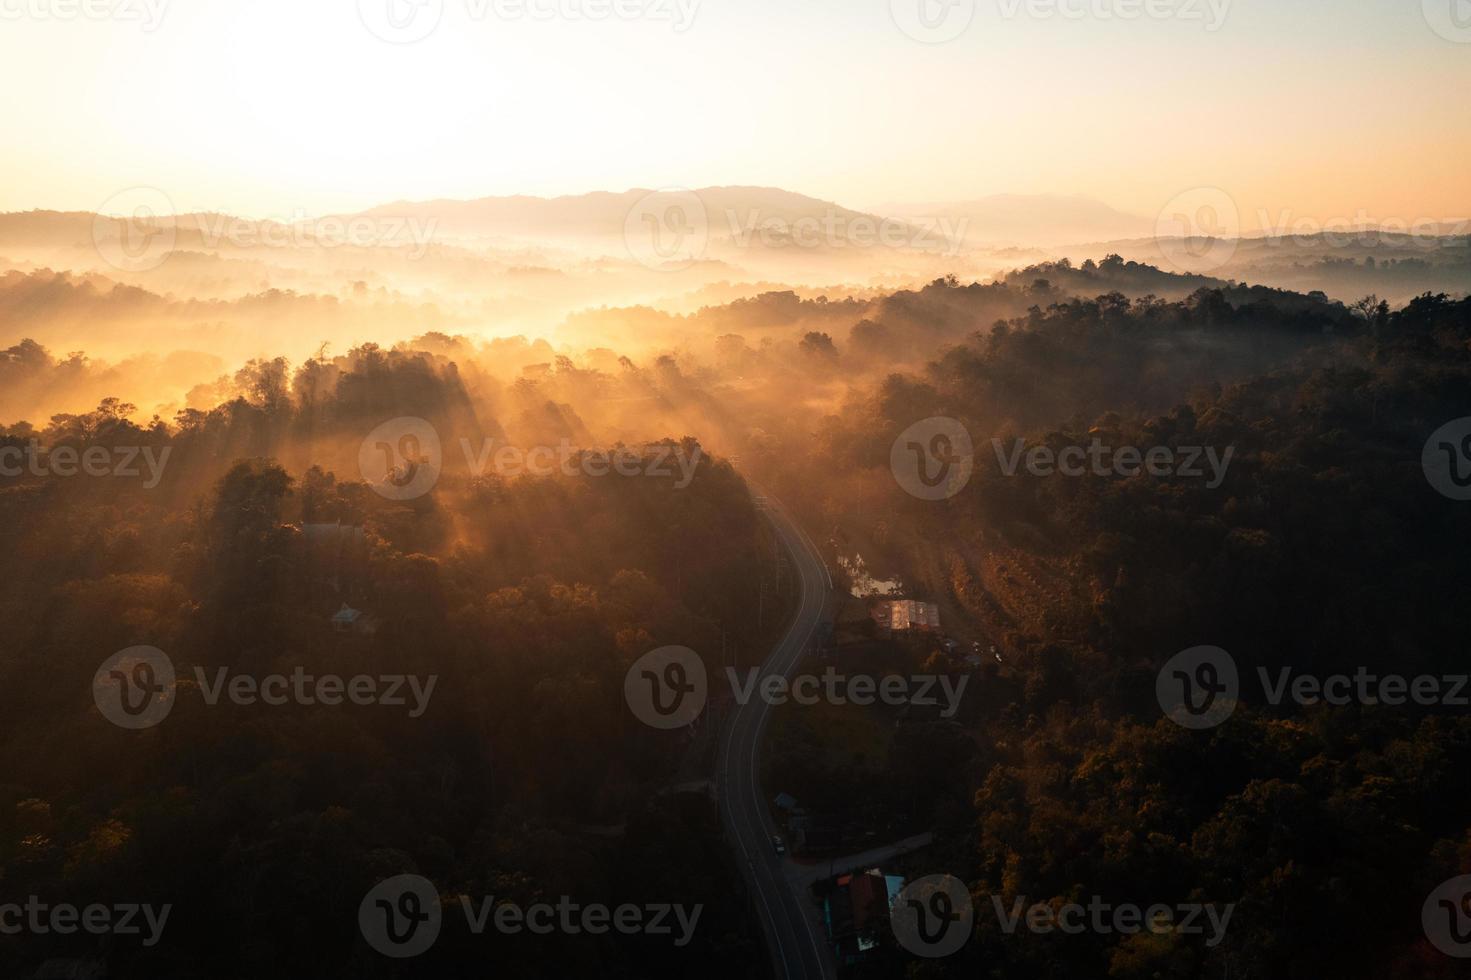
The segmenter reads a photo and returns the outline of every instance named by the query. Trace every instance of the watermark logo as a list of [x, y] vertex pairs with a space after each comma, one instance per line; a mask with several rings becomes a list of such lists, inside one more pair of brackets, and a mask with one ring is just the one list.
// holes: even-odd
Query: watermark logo
[[1233, 658], [1223, 649], [1213, 646], [1196, 646], [1176, 654], [1161, 668], [1156, 681], [1157, 699], [1165, 715], [1183, 727], [1195, 730], [1212, 728], [1224, 722], [1235, 711], [1240, 689], [1238, 671]]
[[950, 498], [961, 492], [969, 481], [974, 465], [974, 448], [969, 432], [958, 420], [946, 417], [930, 417], [912, 425], [902, 432], [891, 447], [890, 460], [891, 470], [900, 487], [916, 498], [933, 501]]
[[367, 893], [359, 907], [359, 924], [362, 935], [371, 947], [383, 955], [398, 959], [418, 956], [432, 947], [438, 938], [443, 916], [437, 888], [427, 879], [419, 875], [405, 874], [384, 880]]
[[444, 0], [356, 0], [359, 18], [368, 31], [381, 40], [393, 44], [411, 44], [425, 39], [437, 29], [444, 15]]
[[99, 206], [93, 218], [92, 237], [94, 247], [104, 262], [116, 269], [130, 273], [146, 272], [161, 266], [173, 252], [177, 241], [177, 214], [170, 197], [157, 187], [137, 186], [119, 192]]
[[890, 10], [893, 21], [904, 34], [916, 41], [928, 44], [940, 44], [955, 40], [967, 31], [974, 19], [977, 8], [975, 0], [890, 0]]
[[962, 881], [952, 875], [930, 875], [915, 880], [905, 885], [891, 905], [891, 926], [896, 939], [902, 947], [914, 955], [927, 958], [945, 957], [959, 951], [971, 937], [974, 923], [974, 908], [969, 891]]
[[1428, 896], [1422, 908], [1422, 926], [1427, 937], [1436, 948], [1448, 956], [1459, 958], [1471, 958], [1471, 875], [1461, 875], [1445, 881]]
[[1471, 416], [1454, 420], [1440, 427], [1428, 439], [1422, 452], [1422, 467], [1429, 484], [1445, 497], [1460, 501], [1471, 500]]
[[[692, 482], [705, 455], [702, 449], [668, 441], [632, 446], [619, 445], [609, 448], [580, 448], [564, 437], [557, 445], [521, 446], [484, 437], [478, 446], [468, 437], [457, 440], [469, 475], [480, 478], [490, 473], [502, 478], [565, 476], [662, 478], [671, 480], [674, 490], [685, 490]], [[436, 486], [444, 470], [443, 446], [437, 427], [420, 417], [399, 417], [379, 425], [362, 441], [358, 463], [363, 478], [379, 495], [392, 500], [410, 500], [424, 495]]]
[[[867, 674], [845, 675], [830, 667], [820, 675], [808, 673], [791, 678], [775, 672], [763, 674], [757, 666], [748, 669], [743, 680], [737, 668], [727, 666], [724, 674], [735, 702], [743, 706], [756, 698], [773, 707], [791, 703], [805, 707], [823, 703], [836, 705], [938, 708], [940, 718], [949, 719], [956, 715], [971, 677], [927, 674], [874, 676]], [[637, 717], [654, 728], [671, 729], [685, 726], [699, 716], [707, 700], [707, 676], [702, 662], [693, 651], [680, 647], [665, 647], [644, 656], [631, 667], [625, 679], [625, 697]]]
[[[228, 667], [216, 667], [212, 679], [203, 666], [193, 668], [193, 680], [206, 705], [213, 707], [225, 701], [238, 706], [266, 705], [337, 706], [344, 704], [405, 708], [410, 718], [417, 719], [426, 714], [439, 677], [398, 674], [340, 676], [334, 674], [314, 675], [299, 666], [290, 675], [279, 673], [259, 677], [232, 673]], [[168, 656], [155, 647], [141, 646], [126, 649], [106, 659], [93, 677], [93, 695], [100, 712], [111, 722], [127, 730], [154, 727], [168, 718], [178, 694], [175, 668]]]
[[1234, 256], [1239, 245], [1241, 226], [1239, 210], [1233, 198], [1219, 187], [1199, 187], [1178, 194], [1161, 209], [1156, 220], [1155, 241], [1164, 259], [1177, 270], [1198, 273], [1213, 271], [1227, 264]]
[[105, 660], [93, 677], [93, 695], [97, 708], [106, 719], [121, 728], [132, 730], [146, 729], [159, 724], [169, 715], [174, 705], [176, 680], [175, 669], [169, 657], [154, 646], [136, 646], [122, 650]]
[[654, 650], [639, 658], [629, 669], [625, 677], [624, 689], [625, 699], [636, 717], [650, 727], [661, 730], [671, 730], [688, 726], [702, 713], [708, 697], [708, 680], [704, 663], [696, 652], [684, 646], [666, 646]]
[[1471, 0], [1422, 0], [1422, 10], [1426, 21], [1433, 31], [1442, 38], [1457, 43], [1471, 43]]
[[[491, 930], [503, 935], [530, 934], [602, 935], [612, 932], [628, 935], [674, 936], [674, 946], [683, 948], [692, 941], [704, 905], [653, 903], [645, 905], [624, 904], [614, 907], [599, 903], [582, 903], [565, 894], [553, 902], [537, 902], [524, 907], [510, 900], [497, 901], [494, 895], [473, 899], [468, 895], [458, 895], [458, 904], [463, 912], [468, 933], [478, 937]], [[420, 875], [404, 874], [383, 881], [368, 892], [359, 908], [359, 928], [366, 941], [378, 952], [394, 959], [407, 959], [429, 951], [439, 936], [444, 914], [435, 885]]]
[[[1471, 674], [1418, 675], [1378, 674], [1361, 665], [1353, 672], [1324, 675], [1296, 672], [1291, 665], [1271, 669], [1259, 665], [1254, 672], [1264, 702], [1276, 708], [1286, 701], [1302, 707], [1324, 704], [1335, 706], [1355, 705], [1396, 707], [1406, 705], [1460, 707], [1471, 705]], [[1184, 651], [1167, 662], [1157, 677], [1156, 692], [1163, 712], [1185, 728], [1200, 729], [1219, 725], [1233, 712], [1242, 689], [1234, 659], [1219, 647], [1201, 646]]]
[[644, 195], [631, 208], [625, 218], [624, 239], [628, 254], [645, 267], [658, 271], [676, 272], [689, 268], [704, 257], [709, 241], [709, 218], [704, 202], [695, 191], [682, 188], [667, 188]]
[[443, 468], [442, 448], [438, 432], [432, 424], [422, 418], [412, 417], [399, 417], [380, 424], [364, 440], [359, 451], [359, 465], [362, 476], [374, 491], [384, 498], [401, 501], [415, 499], [429, 492], [437, 484]]

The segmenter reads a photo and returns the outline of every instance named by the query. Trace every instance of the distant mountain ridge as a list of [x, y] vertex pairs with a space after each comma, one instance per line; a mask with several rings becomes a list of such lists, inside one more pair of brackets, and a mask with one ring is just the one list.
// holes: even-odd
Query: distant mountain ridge
[[[360, 211], [307, 219], [306, 225], [331, 219], [412, 220], [447, 237], [536, 239], [603, 238], [621, 236], [636, 210], [662, 214], [672, 205], [700, 208], [712, 239], [735, 237], [767, 223], [818, 222], [820, 227], [882, 226], [936, 229], [963, 233], [967, 244], [1043, 246], [1134, 239], [1152, 235], [1152, 223], [1084, 197], [999, 195], [968, 202], [887, 205], [868, 212], [805, 194], [767, 186], [733, 185], [696, 188], [635, 189], [546, 197], [530, 195], [491, 196], [472, 199], [397, 200]], [[34, 211], [0, 214], [0, 242], [7, 238], [73, 243], [90, 236], [93, 212]], [[176, 215], [173, 222], [179, 230], [290, 225], [293, 221], [246, 219], [215, 212]]]
[[1095, 199], [1079, 196], [998, 194], [968, 201], [925, 203], [887, 203], [874, 209], [885, 216], [915, 222], [944, 218], [966, 221], [966, 242], [970, 245], [1008, 245], [1053, 246], [1085, 242], [1146, 237], [1153, 234], [1154, 223], [1149, 219], [1120, 211]]
[[432, 221], [440, 232], [452, 235], [490, 235], [524, 237], [601, 237], [622, 235], [633, 210], [662, 211], [665, 206], [699, 201], [712, 236], [721, 238], [751, 221], [794, 221], [804, 218], [829, 219], [844, 223], [864, 218], [877, 222], [879, 217], [844, 207], [836, 203], [777, 188], [753, 186], [714, 186], [689, 190], [635, 188], [620, 192], [599, 191], [576, 195], [541, 197], [528, 195], [496, 196], [469, 200], [441, 199], [417, 202], [403, 200], [375, 207], [348, 217], [378, 218], [411, 216]]

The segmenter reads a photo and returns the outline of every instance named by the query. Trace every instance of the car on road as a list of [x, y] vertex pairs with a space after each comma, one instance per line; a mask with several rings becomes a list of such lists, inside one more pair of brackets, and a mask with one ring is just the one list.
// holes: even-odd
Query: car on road
[[774, 851], [778, 856], [782, 856], [786, 854], [786, 845], [783, 839], [780, 835], [773, 835], [771, 840]]

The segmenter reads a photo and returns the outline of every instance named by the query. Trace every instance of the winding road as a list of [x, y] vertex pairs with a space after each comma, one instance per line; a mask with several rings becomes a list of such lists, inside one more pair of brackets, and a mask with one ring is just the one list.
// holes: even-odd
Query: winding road
[[[760, 746], [772, 707], [761, 697], [752, 697], [746, 704], [737, 704], [729, 715], [720, 748], [717, 778], [722, 817], [750, 890], [773, 963], [774, 977], [836, 979], [836, 968], [812, 905], [810, 895], [788, 879], [784, 859], [775, 854], [770, 838], [777, 832], [764, 799], [760, 782]], [[800, 601], [789, 628], [761, 667], [761, 679], [773, 674], [790, 677], [796, 672], [809, 642], [823, 616], [833, 582], [813, 543], [778, 502], [748, 480], [763, 510], [789, 554], [800, 585]]]

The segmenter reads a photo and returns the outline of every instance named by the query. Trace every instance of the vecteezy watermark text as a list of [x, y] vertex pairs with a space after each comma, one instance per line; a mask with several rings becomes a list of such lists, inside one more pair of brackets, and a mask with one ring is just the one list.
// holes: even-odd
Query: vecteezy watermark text
[[1033, 19], [1059, 18], [1078, 21], [1088, 19], [1102, 21], [1173, 20], [1185, 22], [1201, 22], [1207, 32], [1216, 32], [1225, 24], [1233, 0], [997, 0], [1002, 18], [1010, 21], [1023, 13]]
[[298, 665], [290, 675], [272, 674], [260, 678], [245, 674], [230, 674], [229, 668], [222, 667], [215, 669], [212, 683], [201, 666], [194, 668], [195, 679], [207, 704], [214, 706], [223, 698], [236, 705], [247, 706], [259, 703], [271, 706], [282, 706], [287, 704], [336, 706], [345, 703], [361, 706], [409, 707], [408, 717], [417, 719], [425, 713], [437, 683], [438, 675], [419, 676], [402, 674], [341, 676], [333, 674], [313, 675]]
[[[688, 488], [704, 455], [698, 446], [688, 451], [683, 444], [657, 442], [635, 447], [618, 446], [604, 449], [584, 448], [563, 437], [558, 444], [524, 447], [487, 437], [478, 446], [469, 438], [458, 440], [470, 477], [485, 477], [489, 472], [506, 479], [523, 476], [546, 477], [559, 472], [565, 475], [671, 478], [675, 490]], [[445, 467], [444, 448], [437, 427], [423, 418], [399, 417], [380, 424], [364, 439], [359, 450], [359, 470], [374, 492], [392, 500], [410, 500], [423, 496], [435, 487]]]
[[[194, 683], [206, 704], [214, 707], [224, 700], [239, 706], [264, 705], [272, 707], [290, 705], [335, 707], [343, 704], [408, 708], [409, 718], [420, 718], [427, 710], [438, 680], [438, 675], [419, 676], [405, 674], [361, 675], [311, 674], [299, 665], [291, 674], [272, 673], [263, 677], [233, 672], [227, 667], [218, 667], [211, 673], [200, 667], [193, 668]], [[170, 715], [179, 691], [172, 659], [156, 647], [138, 645], [118, 652], [104, 661], [93, 677], [93, 696], [100, 713], [116, 726], [136, 731], [158, 725]]]
[[142, 484], [145, 489], [154, 489], [159, 483], [173, 447], [133, 446], [106, 446], [94, 445], [83, 448], [63, 445], [45, 449], [33, 438], [23, 446], [0, 446], [0, 477], [16, 478], [27, 473], [39, 477], [70, 477], [80, 475], [95, 477], [137, 478], [145, 475], [138, 465], [140, 459], [147, 470], [147, 477]]
[[[1000, 472], [1011, 477], [1023, 466], [1032, 476], [1045, 477], [1057, 474], [1070, 477], [1095, 476], [1208, 478], [1205, 487], [1216, 490], [1223, 483], [1235, 449], [1227, 446], [1223, 452], [1212, 446], [1111, 447], [1094, 437], [1088, 445], [1068, 445], [1057, 448], [1043, 444], [1028, 447], [1024, 439], [1014, 439], [1009, 450], [999, 437], [991, 440]], [[890, 469], [898, 485], [915, 498], [934, 501], [952, 498], [965, 489], [974, 469], [974, 449], [968, 429], [956, 419], [938, 416], [925, 419], [907, 428], [895, 439], [890, 452]]]
[[[1351, 673], [1317, 674], [1299, 671], [1290, 665], [1276, 668], [1257, 667], [1255, 673], [1262, 699], [1273, 707], [1289, 702], [1303, 707], [1316, 704], [1400, 707], [1406, 705], [1460, 707], [1471, 706], [1471, 674], [1380, 674], [1360, 665]], [[1234, 658], [1221, 647], [1197, 646], [1178, 653], [1161, 668], [1156, 680], [1156, 693], [1164, 714], [1183, 727], [1202, 730], [1221, 724], [1233, 713], [1241, 693], [1240, 673]]]
[[345, 247], [367, 248], [402, 246], [410, 248], [407, 256], [412, 262], [422, 259], [433, 242], [438, 223], [434, 217], [357, 215], [310, 218], [303, 208], [285, 221], [257, 220], [214, 214], [195, 218], [203, 244], [212, 249], [228, 246], [244, 249], [260, 248], [335, 249]]
[[128, 188], [111, 196], [97, 208], [92, 221], [92, 242], [99, 256], [111, 267], [130, 273], [146, 272], [160, 267], [182, 248], [181, 235], [192, 248], [293, 249], [383, 248], [405, 250], [409, 261], [422, 260], [433, 243], [439, 220], [415, 215], [366, 215], [309, 217], [304, 209], [296, 209], [287, 220], [257, 220], [218, 214], [179, 216], [171, 197], [159, 188], [144, 185]]
[[[1432, 250], [1445, 246], [1447, 239], [1464, 236], [1471, 227], [1471, 216], [1376, 215], [1361, 207], [1355, 213], [1320, 217], [1296, 214], [1292, 209], [1272, 210], [1257, 208], [1254, 238], [1267, 247], [1286, 245], [1340, 249], [1351, 247]], [[1154, 239], [1164, 261], [1178, 271], [1203, 274], [1219, 270], [1229, 264], [1245, 238], [1241, 211], [1234, 197], [1221, 187], [1203, 186], [1188, 189], [1172, 197], [1158, 212]], [[1468, 40], [1471, 40], [1471, 19], [1468, 19]]]
[[1407, 246], [1422, 249], [1432, 249], [1441, 246], [1444, 238], [1465, 235], [1471, 226], [1471, 219], [1422, 217], [1410, 219], [1399, 217], [1377, 218], [1361, 207], [1353, 217], [1341, 216], [1322, 219], [1294, 214], [1291, 209], [1280, 210], [1274, 214], [1263, 208], [1257, 211], [1258, 226], [1269, 241], [1282, 241], [1305, 247], [1321, 244], [1329, 247], [1344, 248], [1355, 245], [1370, 247], [1403, 243]]
[[80, 19], [98, 21], [137, 22], [143, 32], [153, 32], [161, 25], [171, 0], [0, 0], [0, 20], [15, 21], [27, 19], [69, 22]]
[[780, 216], [762, 218], [760, 209], [752, 208], [743, 217], [737, 210], [727, 209], [726, 214], [732, 242], [738, 247], [748, 248], [755, 239], [766, 248], [904, 248], [940, 252], [949, 256], [955, 255], [963, 244], [970, 219], [964, 216], [953, 219], [942, 216], [910, 220], [903, 220], [829, 210], [820, 215], [806, 215], [793, 219]]
[[0, 935], [70, 935], [79, 932], [95, 935], [128, 936], [143, 935], [145, 925], [147, 932], [142, 944], [146, 947], [153, 947], [160, 941], [173, 906], [169, 903], [156, 908], [149, 904], [121, 903], [112, 905], [92, 904], [80, 906], [65, 903], [49, 904], [32, 894], [23, 904], [18, 902], [0, 904]]
[[1021, 927], [1034, 934], [1047, 934], [1055, 931], [1071, 935], [1086, 933], [1131, 935], [1143, 932], [1201, 935], [1210, 932], [1205, 944], [1212, 949], [1222, 941], [1234, 908], [1234, 902], [1221, 906], [1198, 903], [1153, 904], [1146, 907], [1131, 903], [1112, 903], [1095, 894], [1086, 904], [1076, 902], [1037, 902], [1028, 904], [1026, 897], [1016, 897], [1008, 908], [1000, 896], [992, 895], [991, 899], [1001, 930], [1011, 936]]
[[734, 667], [726, 667], [726, 674], [737, 703], [744, 705], [755, 695], [769, 705], [781, 705], [789, 702], [804, 706], [820, 704], [868, 706], [877, 703], [892, 706], [941, 707], [940, 716], [947, 719], [955, 716], [970, 677], [964, 674], [957, 679], [946, 675], [889, 675], [879, 678], [864, 674], [844, 675], [829, 667], [822, 675], [802, 674], [790, 679], [774, 672], [761, 676], [760, 668], [749, 668], [743, 683]]
[[[1040, 936], [1056, 932], [1065, 934], [1132, 935], [1148, 931], [1156, 934], [1207, 935], [1205, 946], [1212, 949], [1223, 941], [1235, 903], [1220, 905], [1205, 903], [1157, 903], [1146, 905], [1124, 902], [1114, 903], [1097, 894], [1084, 901], [1029, 902], [1025, 896], [1017, 896], [1008, 904], [999, 894], [989, 896], [1000, 931], [1009, 936], [1023, 930]], [[961, 880], [949, 875], [929, 875], [907, 883], [891, 904], [890, 921], [896, 939], [903, 948], [920, 957], [935, 958], [955, 954], [971, 937], [976, 911], [970, 892]]]
[[[456, 903], [462, 910], [469, 933], [478, 937], [491, 930], [509, 936], [525, 932], [533, 934], [602, 935], [611, 932], [673, 937], [673, 946], [683, 948], [692, 941], [704, 906], [663, 903], [606, 905], [601, 903], [581, 903], [564, 894], [554, 902], [536, 902], [524, 906], [509, 900], [459, 895]], [[420, 955], [434, 945], [442, 925], [443, 905], [434, 883], [418, 875], [406, 874], [384, 880], [367, 892], [359, 908], [359, 927], [367, 943], [383, 955], [400, 959]]]
[[[504, 23], [523, 21], [543, 22], [556, 21], [645, 21], [670, 24], [675, 33], [685, 33], [693, 24], [702, 0], [458, 0], [465, 18], [476, 24], [492, 19]], [[426, 39], [437, 31], [445, 17], [448, 0], [357, 0], [358, 14], [362, 25], [379, 40], [395, 44], [411, 44]]]
[[[735, 701], [743, 706], [756, 697], [773, 706], [791, 703], [806, 707], [818, 704], [869, 706], [875, 704], [940, 708], [940, 716], [948, 719], [955, 715], [971, 677], [923, 674], [874, 676], [866, 674], [845, 675], [830, 667], [821, 674], [802, 674], [790, 679], [778, 673], [762, 674], [759, 668], [748, 668], [743, 679], [735, 667], [725, 667], [726, 678]], [[666, 730], [687, 726], [699, 717], [708, 699], [708, 676], [700, 655], [686, 646], [665, 646], [643, 655], [628, 668], [624, 684], [624, 697], [633, 714], [650, 727]]]
[[1146, 473], [1150, 476], [1200, 478], [1208, 475], [1200, 466], [1202, 458], [1208, 464], [1210, 478], [1205, 485], [1212, 490], [1219, 487], [1224, 479], [1235, 449], [1228, 446], [1222, 454], [1212, 446], [1156, 446], [1145, 449], [1133, 446], [1109, 447], [1095, 437], [1086, 448], [1080, 445], [1069, 445], [1056, 450], [1046, 445], [1036, 445], [1028, 449], [1024, 439], [1014, 440], [1009, 454], [999, 438], [991, 440], [1001, 472], [1012, 477], [1022, 462], [1031, 475], [1042, 477], [1058, 474], [1075, 478], [1086, 475], [1131, 477]]
[[506, 443], [497, 446], [495, 438], [486, 438], [477, 450], [469, 439], [461, 439], [460, 444], [471, 474], [480, 477], [491, 469], [501, 477], [549, 476], [559, 472], [572, 477], [580, 473], [592, 477], [615, 475], [629, 477], [674, 477], [677, 468], [679, 478], [674, 484], [675, 490], [688, 487], [703, 456], [699, 447], [688, 453], [683, 447], [662, 443], [653, 443], [639, 448], [619, 447], [605, 450], [580, 448], [564, 437], [556, 446], [543, 445], [526, 448]]
[[480, 936], [492, 923], [496, 932], [512, 935], [524, 931], [540, 935], [558, 932], [569, 935], [584, 933], [598, 935], [613, 931], [626, 935], [639, 934], [674, 936], [673, 945], [682, 948], [691, 941], [703, 910], [702, 904], [689, 907], [680, 904], [653, 903], [646, 905], [623, 904], [614, 908], [598, 903], [580, 904], [564, 894], [555, 904], [540, 902], [523, 907], [511, 901], [496, 902], [494, 896], [484, 897], [477, 902], [462, 894], [459, 899], [471, 932]]

